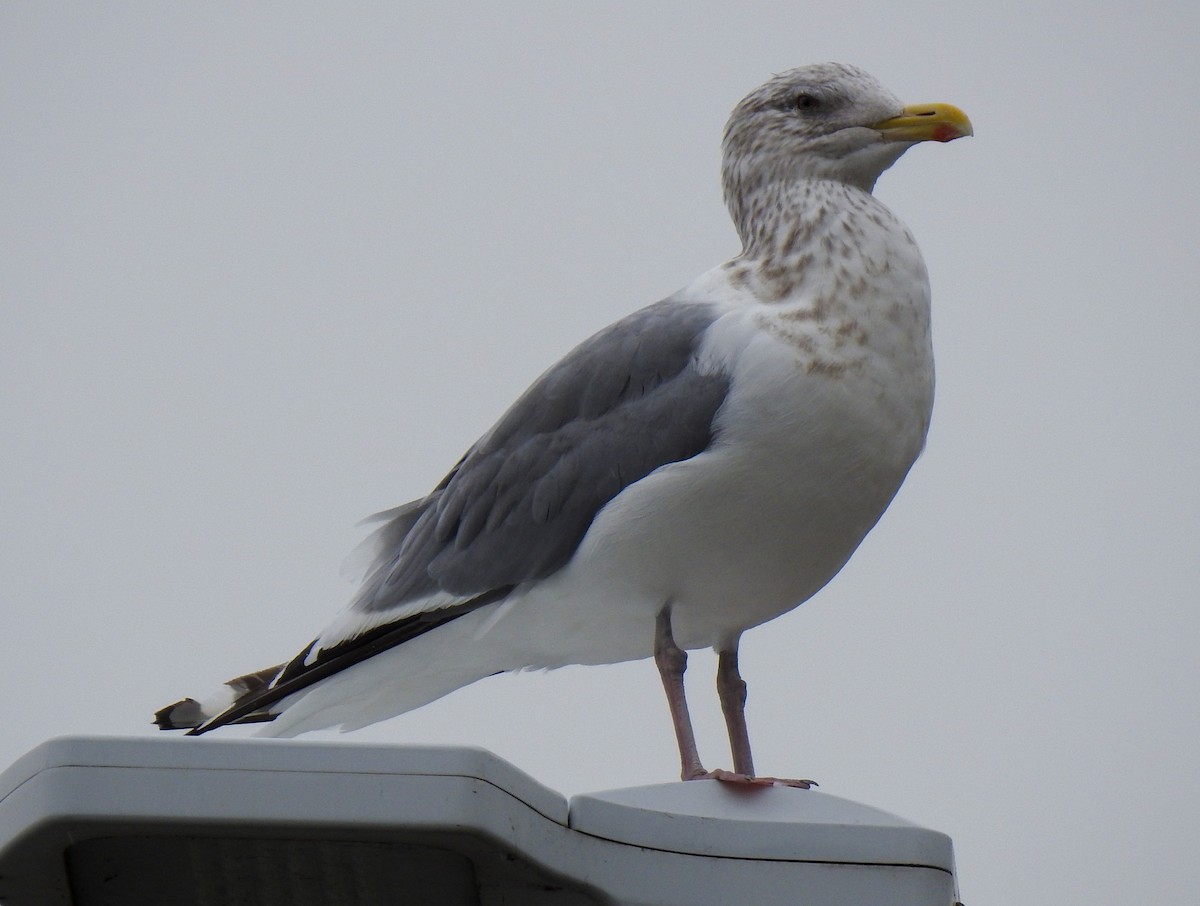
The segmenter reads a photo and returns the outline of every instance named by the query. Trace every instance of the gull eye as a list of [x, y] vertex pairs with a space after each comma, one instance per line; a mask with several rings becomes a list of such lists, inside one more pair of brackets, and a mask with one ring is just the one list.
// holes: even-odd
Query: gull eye
[[815, 110], [820, 106], [820, 102], [817, 97], [812, 94], [805, 92], [799, 92], [793, 97], [792, 101], [793, 107], [797, 110], [805, 112]]

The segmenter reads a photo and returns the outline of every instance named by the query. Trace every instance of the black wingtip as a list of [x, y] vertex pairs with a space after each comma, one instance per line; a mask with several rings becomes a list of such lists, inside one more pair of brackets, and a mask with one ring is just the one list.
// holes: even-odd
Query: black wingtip
[[182, 730], [196, 727], [203, 721], [203, 715], [199, 703], [195, 699], [187, 698], [161, 709], [155, 713], [153, 722], [160, 730]]

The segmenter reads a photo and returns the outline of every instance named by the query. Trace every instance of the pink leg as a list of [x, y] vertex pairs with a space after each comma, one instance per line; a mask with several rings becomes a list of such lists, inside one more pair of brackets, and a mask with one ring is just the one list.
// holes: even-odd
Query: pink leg
[[687, 653], [677, 646], [672, 635], [669, 608], [664, 608], [657, 616], [654, 659], [660, 673], [673, 723], [681, 760], [681, 778], [686, 781], [707, 776], [700, 760], [686, 701], [684, 686], [684, 677], [687, 661]]
[[717, 690], [725, 720], [732, 753], [734, 772], [750, 777], [754, 777], [754, 767], [745, 715], [745, 706], [747, 698], [747, 685], [739, 674], [737, 640], [731, 647], [718, 652]]
[[785, 785], [806, 789], [816, 784], [808, 780], [793, 780], [755, 776], [744, 712], [747, 690], [738, 670], [736, 642], [731, 648], [719, 652], [717, 687], [728, 730], [734, 762], [734, 771], [717, 770], [705, 771], [700, 760], [686, 701], [684, 683], [688, 654], [674, 642], [669, 609], [665, 607], [657, 616], [654, 656], [663, 684], [669, 706], [681, 759], [681, 776], [682, 780], [714, 779], [729, 783], [763, 786]]
[[816, 785], [812, 780], [759, 777], [755, 775], [745, 715], [745, 706], [747, 698], [747, 685], [739, 673], [737, 640], [730, 647], [718, 651], [717, 689], [727, 728], [734, 765], [734, 772], [714, 771], [707, 775], [726, 782], [750, 784], [757, 786], [786, 786], [808, 789]]

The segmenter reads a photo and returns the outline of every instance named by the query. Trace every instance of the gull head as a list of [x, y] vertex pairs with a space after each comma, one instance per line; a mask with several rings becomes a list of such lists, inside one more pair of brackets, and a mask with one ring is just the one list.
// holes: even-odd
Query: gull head
[[877, 178], [913, 144], [923, 141], [948, 141], [973, 134], [971, 124], [962, 110], [947, 104], [905, 105], [867, 72], [848, 64], [826, 63], [802, 67], [778, 74], [744, 98], [733, 111], [725, 130], [723, 172], [726, 200], [736, 218], [749, 194], [776, 183], [786, 184], [807, 180], [833, 180], [870, 192]]

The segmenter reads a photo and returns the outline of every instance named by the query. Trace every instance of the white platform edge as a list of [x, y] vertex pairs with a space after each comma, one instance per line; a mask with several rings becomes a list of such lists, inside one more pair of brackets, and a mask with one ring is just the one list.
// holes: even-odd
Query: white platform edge
[[[40, 745], [0, 774], [0, 888], [22, 883], [20, 875], [63, 873], [61, 854], [67, 843], [94, 836], [200, 827], [258, 829], [283, 836], [386, 839], [398, 832], [465, 832], [483, 835], [549, 871], [604, 894], [616, 903], [718, 904], [750, 888], [761, 905], [793, 903], [798, 884], [813, 903], [952, 904], [957, 896], [950, 839], [872, 808], [812, 791], [766, 788], [741, 798], [715, 782], [680, 783], [588, 794], [568, 800], [487, 751], [473, 748], [386, 746], [265, 740], [63, 737]], [[28, 863], [29, 840], [52, 837], [40, 868]], [[22, 902], [69, 904], [64, 881], [37, 889], [62, 894]], [[899, 847], [881, 861], [857, 862], [879, 856], [879, 845]], [[830, 836], [844, 835], [842, 847], [812, 842]], [[672, 878], [668, 899], [663, 895], [665, 877]]]

